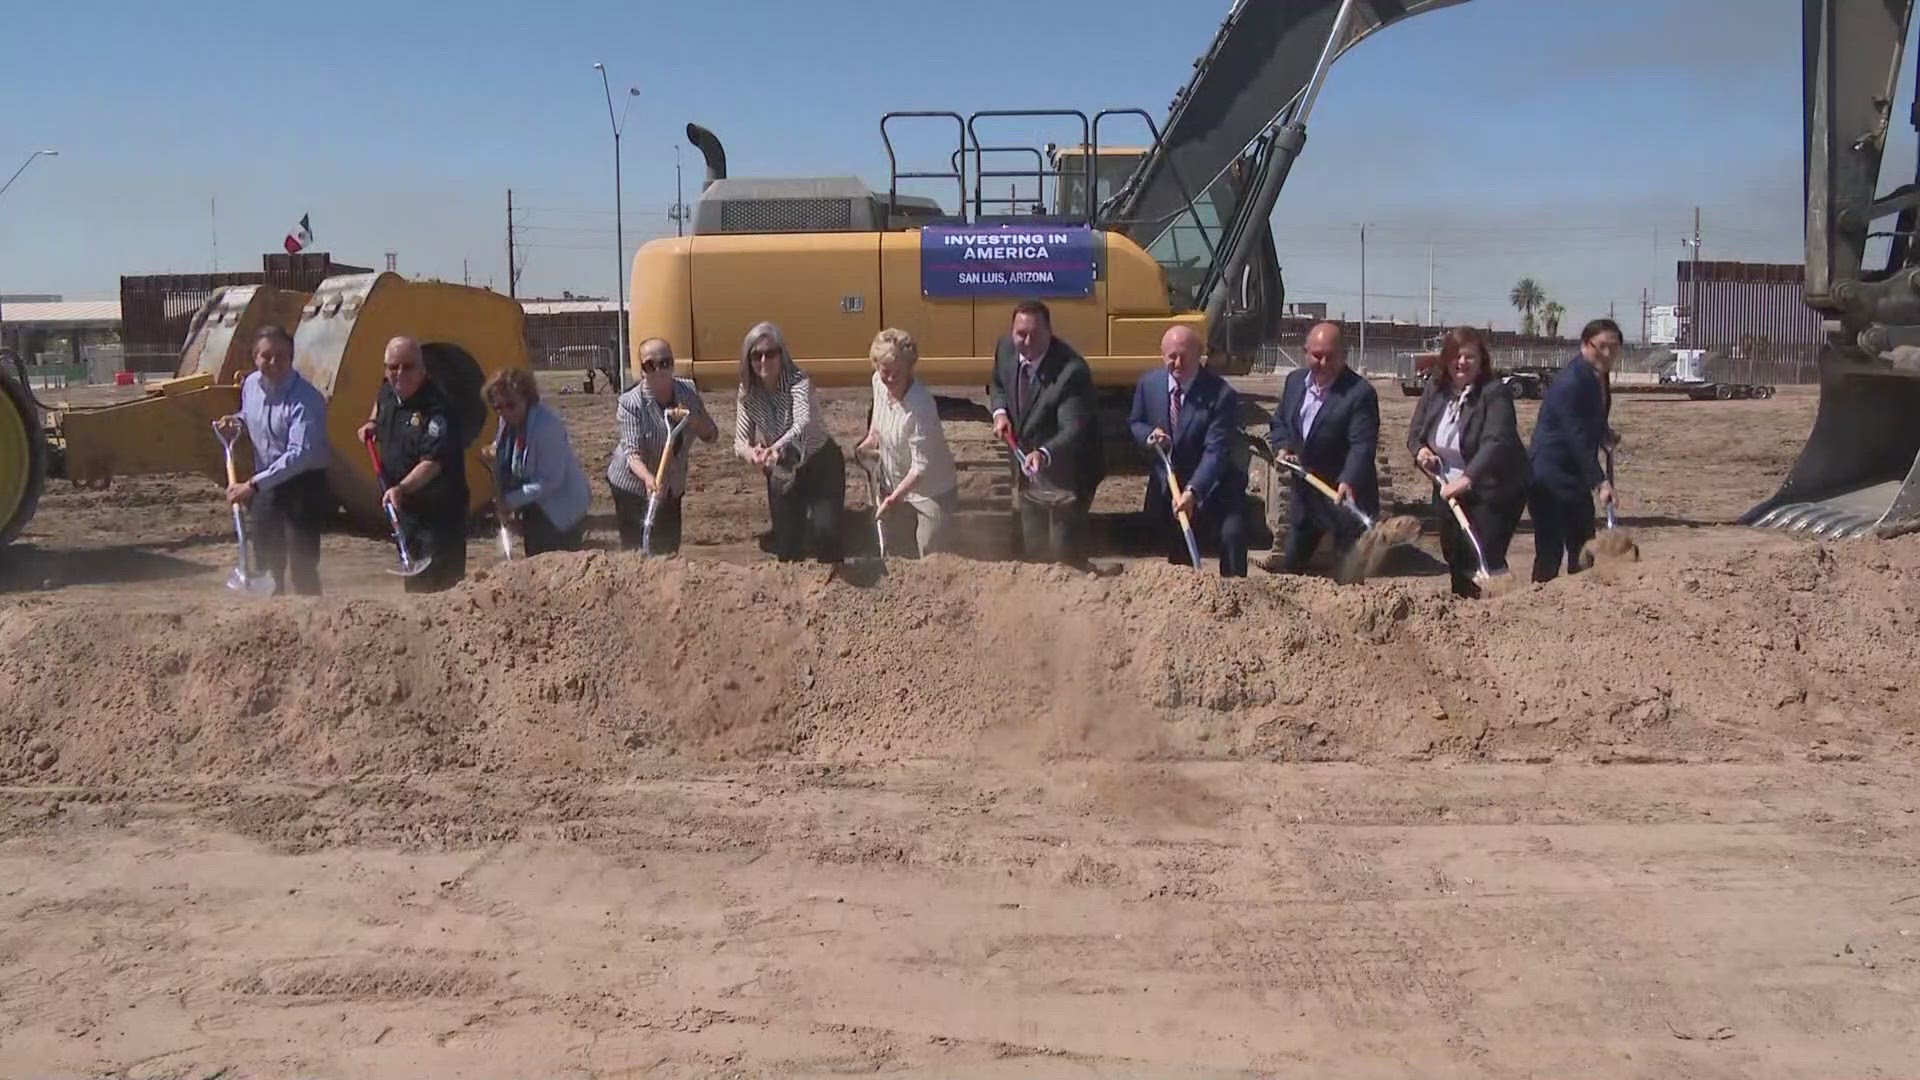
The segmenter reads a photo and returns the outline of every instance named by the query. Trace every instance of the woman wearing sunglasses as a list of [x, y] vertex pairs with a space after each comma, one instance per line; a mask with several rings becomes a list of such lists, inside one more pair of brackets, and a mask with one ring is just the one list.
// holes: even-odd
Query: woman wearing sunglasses
[[810, 540], [814, 559], [821, 562], [840, 562], [839, 521], [844, 502], [846, 477], [843, 453], [828, 433], [810, 378], [795, 365], [779, 328], [769, 321], [756, 324], [745, 336], [740, 360], [734, 453], [765, 472], [776, 559], [794, 562], [804, 557]]
[[[656, 336], [638, 344], [643, 380], [620, 396], [617, 409], [618, 440], [607, 469], [622, 548], [637, 551], [646, 539], [645, 524], [647, 505], [656, 487], [662, 492], [650, 541], [653, 553], [665, 555], [679, 550], [682, 533], [681, 505], [688, 478], [688, 433], [702, 442], [715, 442], [719, 432], [693, 382], [674, 376], [674, 359], [669, 342]], [[663, 475], [656, 476], [672, 427], [684, 417], [686, 426], [675, 437], [673, 451]]]
[[526, 556], [578, 548], [582, 542], [590, 494], [586, 475], [572, 449], [564, 420], [549, 406], [541, 402], [538, 387], [530, 370], [512, 367], [495, 372], [483, 386], [483, 398], [501, 419], [494, 442], [484, 455], [494, 474], [496, 512], [505, 526], [522, 538]]

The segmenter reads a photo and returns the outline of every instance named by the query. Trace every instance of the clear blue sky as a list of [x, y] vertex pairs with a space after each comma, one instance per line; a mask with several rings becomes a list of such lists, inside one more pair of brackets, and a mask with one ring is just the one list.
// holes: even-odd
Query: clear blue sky
[[[221, 6], [73, 1], [9, 6], [0, 88], [0, 173], [37, 146], [55, 146], [0, 201], [0, 291], [113, 298], [119, 274], [212, 269], [214, 198], [221, 269], [251, 268], [307, 212], [320, 250], [376, 268], [394, 250], [404, 273], [471, 280], [505, 286], [505, 192], [512, 187], [530, 250], [521, 292], [606, 294], [613, 282], [611, 140], [595, 59], [607, 62], [616, 90], [639, 86], [624, 140], [627, 246], [670, 230], [675, 142], [689, 119], [715, 130], [727, 145], [733, 175], [857, 174], [878, 186], [887, 178], [876, 122], [887, 109], [1140, 106], [1160, 116], [1229, 7], [1228, 0], [977, 0], [969, 5], [853, 2], [472, 2], [460, 5], [367, 4]], [[1576, 323], [1614, 304], [1632, 333], [1643, 287], [1667, 302], [1695, 203], [1703, 208], [1706, 259], [1800, 260], [1799, 3], [1788, 0], [1475, 0], [1403, 23], [1353, 50], [1335, 67], [1274, 220], [1292, 299], [1359, 311], [1359, 222], [1367, 221], [1370, 310], [1424, 316], [1429, 242], [1435, 247], [1437, 313], [1444, 319], [1514, 324], [1504, 294], [1520, 275], [1536, 276]], [[689, 198], [701, 175], [698, 154], [686, 151]], [[1910, 162], [1910, 137], [1889, 161]]]

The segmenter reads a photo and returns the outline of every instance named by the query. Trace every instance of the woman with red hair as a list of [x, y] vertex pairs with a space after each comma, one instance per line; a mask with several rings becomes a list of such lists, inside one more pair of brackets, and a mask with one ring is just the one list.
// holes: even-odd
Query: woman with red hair
[[1477, 566], [1474, 552], [1444, 500], [1458, 501], [1480, 542], [1489, 570], [1497, 573], [1507, 568], [1507, 550], [1527, 500], [1528, 458], [1519, 434], [1514, 404], [1506, 385], [1495, 379], [1484, 338], [1471, 327], [1449, 330], [1409, 428], [1408, 446], [1421, 470], [1439, 478], [1435, 501], [1442, 546], [1455, 595], [1475, 598], [1479, 593], [1473, 579]]

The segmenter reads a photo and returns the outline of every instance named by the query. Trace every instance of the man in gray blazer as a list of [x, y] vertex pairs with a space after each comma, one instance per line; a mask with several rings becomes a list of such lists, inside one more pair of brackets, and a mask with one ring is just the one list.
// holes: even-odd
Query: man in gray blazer
[[[1017, 526], [1025, 556], [1065, 563], [1083, 562], [1089, 507], [1106, 470], [1096, 419], [1096, 398], [1089, 364], [1073, 347], [1053, 335], [1048, 307], [1031, 299], [1015, 306], [1009, 333], [997, 342], [990, 384], [990, 402], [996, 440], [1014, 442], [1026, 483], [1017, 478]], [[1027, 496], [1033, 479], [1072, 493], [1071, 503], [1054, 509]]]

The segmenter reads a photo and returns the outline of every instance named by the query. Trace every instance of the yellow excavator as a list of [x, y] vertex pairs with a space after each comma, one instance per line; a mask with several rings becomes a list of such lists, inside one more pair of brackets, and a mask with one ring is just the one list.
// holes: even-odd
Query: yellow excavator
[[[1395, 23], [1467, 0], [1237, 0], [1161, 125], [1139, 109], [888, 113], [879, 121], [889, 183], [878, 191], [853, 178], [737, 178], [727, 175], [725, 152], [710, 130], [689, 123], [687, 137], [706, 157], [706, 180], [691, 213], [691, 235], [648, 242], [632, 261], [630, 340], [665, 336], [704, 388], [730, 388], [743, 332], [762, 318], [781, 324], [800, 364], [822, 385], [860, 385], [868, 379], [867, 345], [878, 328], [897, 325], [916, 336], [930, 384], [982, 386], [1011, 305], [1027, 295], [1048, 301], [1057, 331], [1090, 359], [1108, 425], [1125, 409], [1125, 391], [1155, 362], [1161, 332], [1179, 322], [1203, 329], [1211, 365], [1229, 375], [1247, 372], [1255, 349], [1270, 340], [1285, 291], [1269, 219], [1306, 135], [1306, 122], [1330, 64], [1349, 48]], [[1877, 197], [1883, 151], [1914, 0], [1803, 0], [1806, 300], [1825, 317], [1829, 340], [1820, 357], [1821, 402], [1812, 433], [1777, 494], [1743, 516], [1743, 523], [1834, 538], [1920, 530], [1920, 279], [1920, 180]], [[1143, 150], [1108, 147], [1115, 123], [1144, 120], [1152, 142]], [[1885, 266], [1867, 268], [1867, 244], [1877, 222], [1897, 217]], [[1042, 150], [1004, 136], [1047, 122], [1065, 134]], [[903, 163], [900, 148], [939, 138], [951, 152]], [[902, 192], [902, 185], [944, 188], [937, 198]], [[1108, 449], [1130, 459], [1125, 439], [1113, 437]]]

